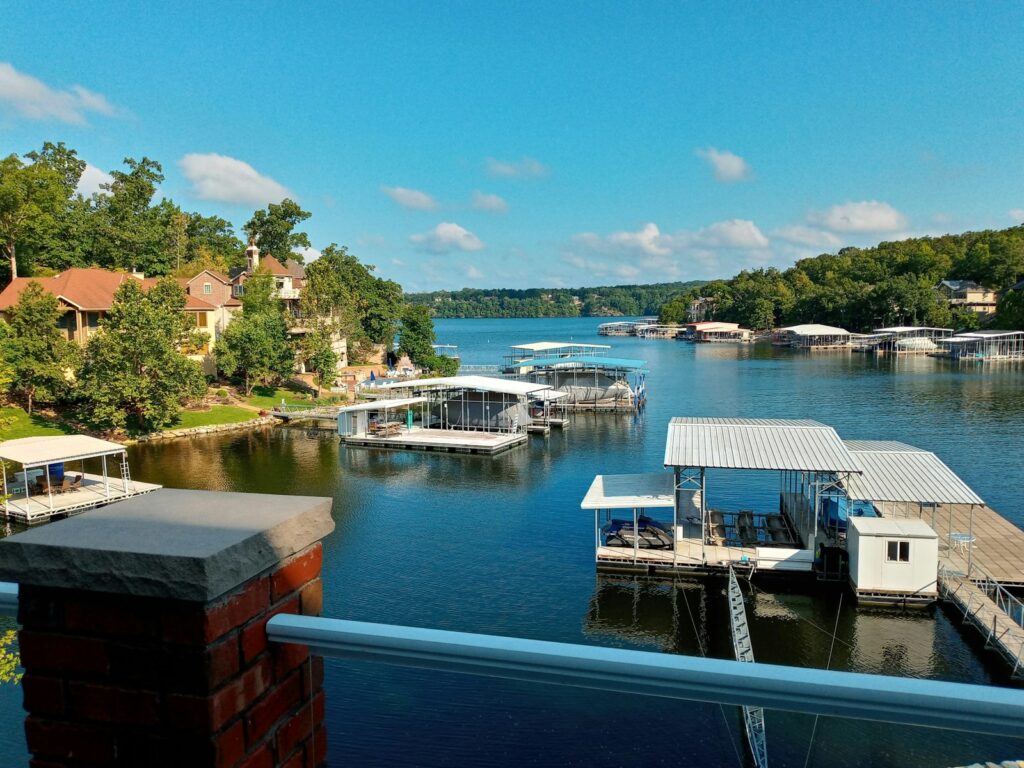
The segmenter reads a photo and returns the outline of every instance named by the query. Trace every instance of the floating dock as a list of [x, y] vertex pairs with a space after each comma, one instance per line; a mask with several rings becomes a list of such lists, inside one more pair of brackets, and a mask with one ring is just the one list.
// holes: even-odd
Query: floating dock
[[500, 433], [451, 429], [428, 429], [414, 428], [410, 430], [403, 430], [394, 434], [383, 435], [359, 434], [343, 436], [342, 440], [346, 446], [453, 453], [495, 455], [527, 442], [529, 436], [525, 433]]

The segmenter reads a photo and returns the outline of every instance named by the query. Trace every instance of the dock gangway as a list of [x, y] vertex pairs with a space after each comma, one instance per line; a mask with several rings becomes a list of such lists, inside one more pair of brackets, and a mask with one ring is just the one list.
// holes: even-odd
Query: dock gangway
[[[743, 596], [734, 569], [730, 565], [729, 572], [728, 599], [730, 611], [731, 631], [736, 661], [751, 663], [755, 662]], [[768, 763], [767, 758], [764, 711], [761, 707], [743, 706], [744, 725], [754, 763], [757, 768], [767, 768]]]
[[984, 637], [986, 647], [996, 650], [1011, 666], [1011, 679], [1024, 679], [1024, 603], [975, 564], [970, 578], [962, 572], [940, 563], [938, 574], [938, 583], [940, 596], [953, 604], [962, 617], [962, 621], [971, 625]]

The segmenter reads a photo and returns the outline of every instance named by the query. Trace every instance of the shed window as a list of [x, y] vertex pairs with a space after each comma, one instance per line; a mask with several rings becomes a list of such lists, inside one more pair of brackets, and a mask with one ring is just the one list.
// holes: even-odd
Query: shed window
[[909, 562], [910, 558], [910, 541], [887, 541], [887, 561], [894, 562]]

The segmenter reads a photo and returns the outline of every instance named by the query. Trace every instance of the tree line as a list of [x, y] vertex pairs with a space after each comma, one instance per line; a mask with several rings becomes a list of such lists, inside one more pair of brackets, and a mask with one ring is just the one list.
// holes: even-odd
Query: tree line
[[407, 294], [406, 298], [411, 303], [428, 307], [435, 318], [450, 318], [485, 317], [489, 318], [542, 317], [599, 317], [653, 315], [674, 295], [702, 285], [703, 281], [691, 281], [641, 285], [632, 285], [579, 288], [540, 288], [520, 290], [508, 289], [464, 289], [457, 291], [439, 291]]
[[[37, 402], [87, 410], [89, 423], [105, 428], [156, 429], [172, 421], [182, 407], [206, 394], [206, 384], [198, 364], [186, 356], [203, 342], [184, 311], [186, 292], [174, 278], [191, 277], [208, 268], [225, 273], [245, 264], [244, 244], [228, 220], [183, 210], [170, 199], [153, 200], [163, 178], [161, 164], [149, 158], [128, 159], [97, 192], [87, 196], [76, 191], [86, 164], [64, 143], [45, 143], [41, 150], [0, 160], [0, 286], [14, 276], [47, 277], [74, 266], [139, 271], [163, 279], [146, 291], [141, 281], [126, 280], [116, 293], [113, 307], [83, 349], [69, 341], [57, 325], [63, 311], [56, 297], [45, 292], [39, 283], [30, 283], [10, 313], [10, 323], [0, 322], [0, 390], [31, 410]], [[363, 363], [382, 348], [389, 351], [398, 335], [400, 350], [424, 367], [451, 374], [452, 361], [433, 355], [433, 324], [425, 308], [405, 302], [400, 284], [374, 276], [374, 266], [361, 263], [347, 248], [331, 242], [308, 267], [297, 314], [291, 315], [275, 296], [274, 278], [262, 268], [246, 280], [241, 314], [229, 324], [213, 349], [221, 375], [238, 378], [248, 394], [256, 383], [275, 383], [292, 375], [298, 357], [324, 387], [337, 367], [336, 338], [347, 337], [351, 363]], [[298, 228], [311, 214], [287, 198], [255, 212], [241, 229], [266, 254], [303, 261], [300, 249], [312, 246], [307, 234]]]
[[[844, 248], [835, 253], [802, 259], [786, 270], [771, 268], [743, 271], [728, 280], [714, 280], [699, 288], [679, 292], [662, 306], [658, 314], [663, 323], [686, 322], [689, 303], [699, 296], [714, 298], [708, 319], [736, 322], [755, 331], [799, 323], [818, 323], [842, 327], [857, 332], [898, 325], [919, 325], [973, 329], [980, 326], [976, 313], [950, 305], [935, 289], [941, 280], [969, 280], [999, 292], [1024, 279], [1024, 225], [1003, 229], [885, 242], [871, 248]], [[1020, 291], [1004, 292], [992, 327], [1011, 329], [1024, 328], [1024, 302]]]

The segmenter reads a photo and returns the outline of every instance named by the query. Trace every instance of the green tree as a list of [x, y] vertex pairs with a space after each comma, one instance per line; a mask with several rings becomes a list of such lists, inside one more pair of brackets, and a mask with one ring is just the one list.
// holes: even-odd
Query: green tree
[[137, 160], [130, 158], [123, 159], [128, 171], [116, 170], [111, 173], [113, 181], [103, 186], [103, 192], [96, 196], [91, 217], [91, 251], [94, 262], [111, 269], [139, 269], [149, 274], [166, 275], [173, 269], [173, 255], [168, 247], [167, 226], [178, 208], [168, 201], [158, 206], [151, 206], [157, 187], [164, 179], [160, 163], [147, 157]]
[[329, 329], [322, 328], [306, 334], [301, 342], [300, 351], [305, 361], [306, 369], [315, 375], [318, 390], [324, 389], [325, 385], [333, 384], [336, 375], [339, 358], [332, 345], [332, 335]]
[[255, 238], [264, 255], [273, 255], [283, 263], [287, 258], [294, 258], [301, 262], [302, 256], [293, 252], [296, 248], [311, 248], [311, 243], [306, 233], [294, 231], [297, 226], [312, 215], [292, 200], [287, 198], [278, 203], [272, 203], [264, 210], [257, 210], [243, 228], [249, 238]]
[[66, 200], [64, 180], [59, 171], [42, 162], [36, 162], [26, 165], [16, 154], [0, 159], [0, 247], [6, 260], [7, 271], [10, 278], [18, 277], [18, 247], [30, 236], [38, 237], [53, 230], [57, 224], [57, 217]]
[[214, 351], [218, 367], [225, 375], [242, 377], [246, 395], [250, 395], [256, 383], [270, 385], [292, 374], [295, 366], [295, 355], [281, 303], [274, 294], [275, 286], [273, 276], [262, 267], [247, 279], [242, 300], [243, 306], [242, 314], [228, 325], [221, 339], [216, 343]]
[[9, 387], [12, 394], [24, 403], [30, 415], [36, 402], [54, 402], [69, 392], [78, 360], [78, 348], [67, 339], [58, 326], [62, 313], [57, 297], [43, 289], [39, 282], [33, 280], [27, 285], [10, 311], [10, 329], [8, 335], [0, 342], [10, 375]]
[[188, 316], [183, 311], [187, 297], [179, 284], [170, 279], [164, 279], [146, 293], [138, 280], [127, 280], [118, 288], [111, 311], [101, 322], [101, 331], [91, 338], [86, 348], [86, 358], [81, 380], [81, 393], [89, 408], [91, 417], [97, 425], [110, 428], [152, 430], [173, 422], [183, 405], [202, 396], [206, 388], [199, 364], [187, 358], [180, 350], [197, 344], [199, 340]]
[[399, 338], [399, 352], [407, 354], [412, 361], [423, 366], [434, 354], [433, 344], [435, 340], [435, 333], [429, 311], [425, 306], [413, 304], [406, 304], [403, 310], [401, 318], [401, 326]]
[[[999, 300], [997, 310], [995, 324], [999, 329], [1008, 330], [1024, 330], [1024, 287], [1016, 287], [1005, 292]], [[975, 313], [969, 313], [976, 318]]]

